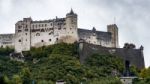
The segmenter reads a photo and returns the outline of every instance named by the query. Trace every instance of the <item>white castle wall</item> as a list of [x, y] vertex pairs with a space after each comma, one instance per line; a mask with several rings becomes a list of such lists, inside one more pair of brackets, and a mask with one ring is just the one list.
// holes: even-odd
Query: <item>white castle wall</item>
[[[13, 43], [8, 45], [10, 46], [11, 45], [15, 47], [15, 51], [17, 52], [26, 51], [30, 50], [31, 47], [37, 47], [49, 45], [55, 44], [61, 42], [69, 43], [73, 43], [75, 42], [80, 40], [78, 39], [82, 39], [86, 42], [91, 44], [100, 45], [107, 47], [115, 47], [114, 44], [116, 40], [118, 40], [118, 36], [116, 36], [118, 31], [115, 31], [115, 28], [113, 28], [112, 34], [111, 34], [108, 35], [113, 38], [110, 38], [109, 39], [107, 35], [108, 41], [107, 39], [103, 40], [104, 39], [98, 39], [98, 38], [103, 36], [99, 35], [98, 35], [95, 33], [94, 32], [96, 32], [96, 29], [89, 31], [95, 31], [88, 35], [84, 35], [84, 33], [80, 32], [78, 28], [77, 23], [78, 17], [77, 19], [77, 14], [75, 14], [71, 9], [71, 12], [67, 14], [65, 18], [58, 18], [56, 17], [55, 19], [39, 21], [34, 21], [30, 18], [24, 18], [23, 20], [19, 21], [15, 24], [15, 34], [11, 38], [15, 40], [11, 42]], [[3, 45], [1, 39], [0, 41], [0, 46]], [[107, 34], [112, 31], [109, 31], [104, 33]], [[114, 31], [115, 33], [115, 35], [113, 35]], [[114, 38], [113, 40], [111, 39]], [[110, 28], [108, 29], [110, 30]], [[106, 37], [102, 37], [104, 38]]]

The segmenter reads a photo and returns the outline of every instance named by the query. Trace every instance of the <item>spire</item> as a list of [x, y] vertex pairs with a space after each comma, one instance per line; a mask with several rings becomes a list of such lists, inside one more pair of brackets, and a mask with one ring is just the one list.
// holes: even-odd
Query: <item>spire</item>
[[70, 14], [74, 14], [74, 12], [72, 8], [71, 9]]
[[77, 14], [75, 13], [74, 12], [72, 8], [71, 8], [70, 12], [65, 15], [68, 16], [76, 16], [77, 18]]
[[92, 30], [95, 34], [96, 31], [96, 28], [94, 26]]

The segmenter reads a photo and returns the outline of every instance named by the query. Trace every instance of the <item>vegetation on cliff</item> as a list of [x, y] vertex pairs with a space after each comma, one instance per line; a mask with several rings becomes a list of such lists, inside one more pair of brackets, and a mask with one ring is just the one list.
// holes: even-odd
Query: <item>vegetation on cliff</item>
[[85, 63], [83, 64], [80, 63], [78, 53], [78, 46], [75, 44], [71, 44], [59, 43], [61, 44], [57, 44], [49, 46], [45, 46], [38, 48], [33, 48], [29, 51], [27, 52], [23, 52], [27, 60], [23, 63], [15, 61], [10, 60], [7, 56], [1, 56], [0, 59], [0, 83], [3, 84], [34, 84], [32, 83], [39, 84], [54, 84], [58, 80], [63, 80], [68, 84], [80, 84], [81, 82], [84, 84], [121, 84], [118, 77], [123, 71], [124, 69], [124, 64], [122, 60], [116, 56], [110, 55], [104, 55], [94, 54], [88, 58], [87, 58]]

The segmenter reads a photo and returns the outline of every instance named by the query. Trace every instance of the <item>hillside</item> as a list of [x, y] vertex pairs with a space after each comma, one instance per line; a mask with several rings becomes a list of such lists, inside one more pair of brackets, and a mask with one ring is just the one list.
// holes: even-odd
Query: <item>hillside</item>
[[71, 44], [59, 43], [61, 44], [57, 44], [45, 47], [45, 46], [38, 48], [32, 48], [31, 51], [27, 52], [23, 52], [26, 58], [25, 62], [23, 63], [15, 61], [10, 60], [6, 55], [8, 55], [8, 53], [0, 57], [0, 77], [1, 75], [0, 82], [2, 84], [30, 84], [34, 82], [34, 83], [39, 84], [54, 84], [58, 80], [63, 80], [68, 84], [80, 84], [81, 82], [84, 84], [120, 84], [119, 78], [118, 78], [123, 72], [124, 68], [124, 64], [122, 60], [116, 56], [113, 56], [109, 54], [108, 55], [104, 55], [94, 54], [88, 58], [87, 58], [85, 63], [83, 64], [80, 63], [78, 53], [78, 48], [76, 44]]

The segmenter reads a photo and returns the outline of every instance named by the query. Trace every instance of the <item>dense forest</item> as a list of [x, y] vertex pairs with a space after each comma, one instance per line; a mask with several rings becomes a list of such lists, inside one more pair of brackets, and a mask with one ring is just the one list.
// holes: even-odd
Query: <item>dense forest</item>
[[[31, 48], [31, 50], [27, 52], [23, 52], [23, 53], [25, 57], [25, 62], [20, 62], [12, 60], [9, 59], [9, 53], [14, 51], [13, 49], [6, 47], [8, 48], [0, 48], [0, 84], [55, 84], [57, 80], [62, 80], [66, 82], [66, 84], [81, 84], [79, 83], [86, 84], [121, 84], [119, 78], [122, 74], [124, 71], [124, 63], [121, 59], [116, 56], [108, 54], [104, 55], [96, 54], [96, 53], [91, 56], [87, 58], [84, 64], [81, 64], [79, 60], [78, 50], [78, 46], [75, 44], [69, 44], [62, 43], [58, 44], [36, 48]], [[146, 84], [150, 82], [150, 69], [143, 69], [141, 72], [134, 67], [131, 67], [131, 72], [135, 74], [137, 76], [144, 78], [143, 80], [136, 79], [134, 82], [136, 84]]]

